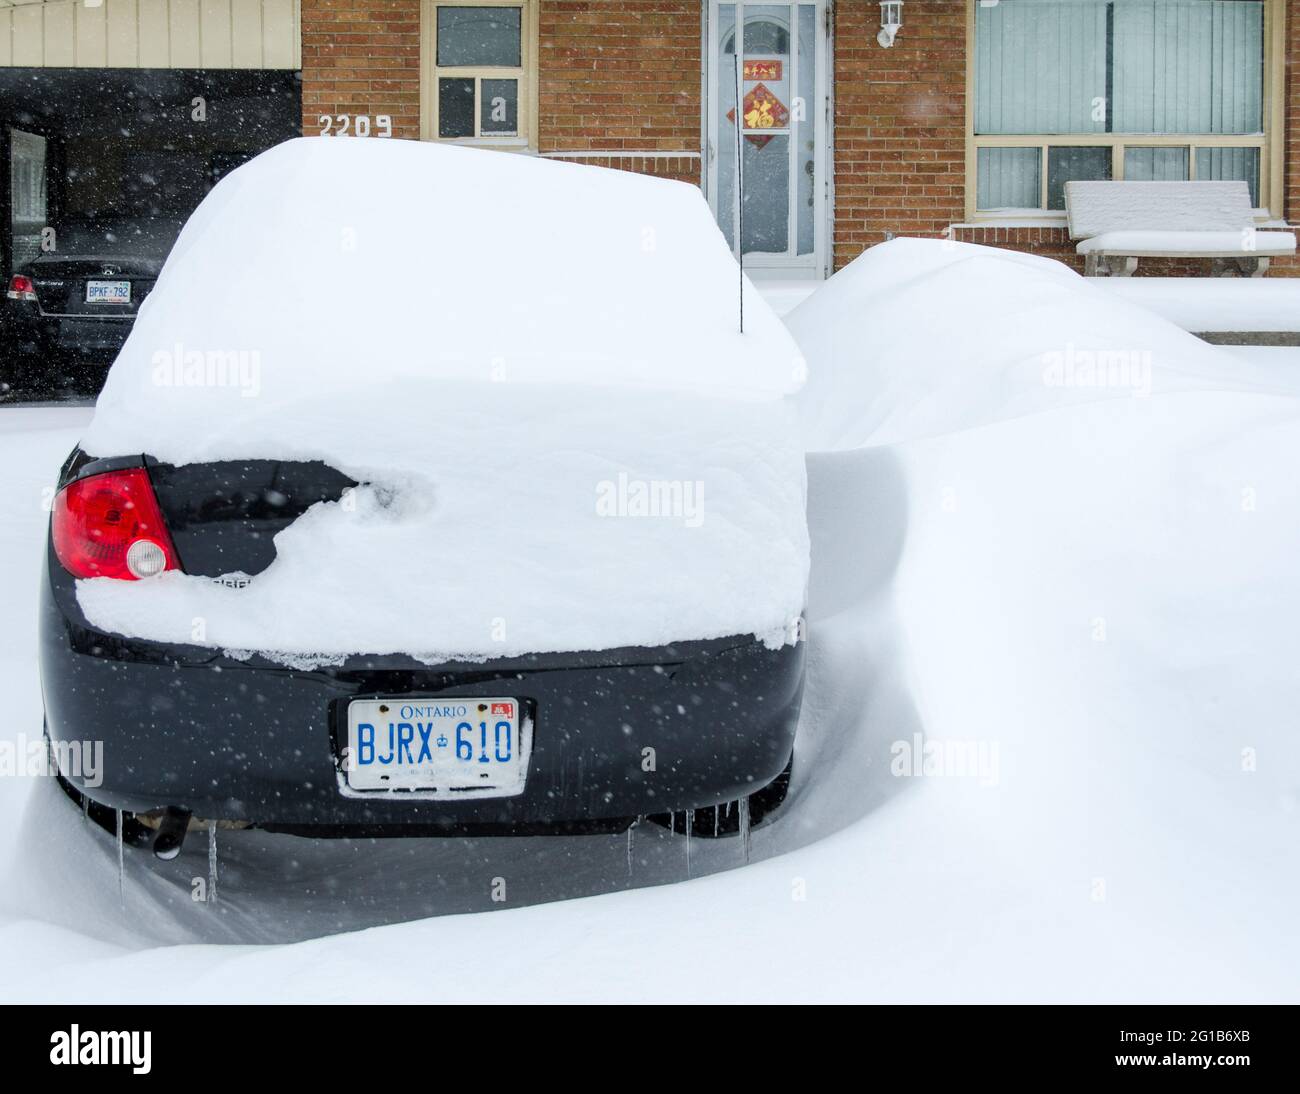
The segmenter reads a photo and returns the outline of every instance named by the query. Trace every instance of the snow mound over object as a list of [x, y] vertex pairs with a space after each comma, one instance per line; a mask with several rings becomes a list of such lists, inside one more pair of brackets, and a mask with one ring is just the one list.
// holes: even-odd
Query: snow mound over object
[[[283, 143], [229, 174], [205, 199], [187, 223], [107, 380], [85, 447], [99, 455], [146, 451], [174, 463], [213, 458], [213, 422], [236, 438], [243, 458], [276, 407], [324, 392], [350, 393], [385, 379], [417, 376], [519, 383], [575, 382], [736, 395], [777, 395], [794, 391], [804, 370], [796, 346], [752, 286], [745, 295], [746, 334], [739, 334], [737, 268], [698, 188], [635, 174], [488, 151], [404, 141], [304, 138]], [[300, 438], [276, 436], [268, 454], [285, 454]]]
[[1113, 398], [1144, 398], [1154, 393], [1209, 389], [1254, 390], [1251, 384], [1234, 376], [1233, 359], [1142, 308], [1128, 304], [1054, 260], [996, 248], [938, 240], [900, 239], [875, 246], [842, 270], [785, 318], [809, 364], [808, 382], [798, 398], [808, 449], [823, 450], [889, 443], [950, 432], [1067, 405]]
[[176, 572], [144, 583], [80, 581], [78, 599], [93, 625], [135, 637], [261, 652], [297, 663], [352, 654], [401, 653], [436, 661], [603, 649], [748, 634], [782, 644], [801, 612], [808, 570], [803, 457], [791, 392], [805, 371], [795, 342], [755, 291], [746, 293], [746, 334], [737, 332], [738, 271], [698, 189], [662, 180], [505, 154], [407, 142], [303, 139], [277, 147], [223, 179], [187, 223], [108, 380], [81, 447], [99, 457], [144, 453], [170, 463], [262, 458], [322, 460], [364, 484], [343, 502], [318, 505], [276, 537], [277, 559], [243, 589]]

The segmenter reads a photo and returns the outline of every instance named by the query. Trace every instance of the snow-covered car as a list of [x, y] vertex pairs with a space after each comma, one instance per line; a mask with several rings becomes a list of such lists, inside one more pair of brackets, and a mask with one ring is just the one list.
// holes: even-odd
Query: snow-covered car
[[211, 192], [185, 226], [111, 371], [88, 430], [62, 470], [53, 509], [43, 593], [41, 662], [47, 733], [59, 757], [100, 741], [104, 756], [93, 780], [65, 765], [63, 785], [102, 821], [171, 855], [194, 822], [319, 834], [619, 831], [639, 817], [685, 813], [702, 836], [735, 831], [779, 802], [787, 782], [803, 683], [802, 613], [808, 574], [804, 462], [792, 400], [805, 370], [794, 341], [750, 286], [741, 330], [739, 272], [697, 188], [674, 182], [515, 155], [407, 142], [316, 138], [286, 142], [232, 173]]

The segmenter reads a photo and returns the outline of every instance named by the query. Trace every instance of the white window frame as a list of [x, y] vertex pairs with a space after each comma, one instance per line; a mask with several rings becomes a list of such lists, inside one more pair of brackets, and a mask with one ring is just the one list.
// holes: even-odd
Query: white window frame
[[[965, 219], [971, 223], [995, 223], [1008, 220], [1065, 223], [1065, 211], [1047, 208], [1049, 147], [1107, 147], [1111, 153], [1111, 180], [1123, 180], [1125, 150], [1129, 147], [1179, 147], [1188, 149], [1190, 181], [1196, 179], [1196, 151], [1200, 148], [1258, 148], [1260, 153], [1258, 219], [1281, 219], [1284, 190], [1282, 141], [1285, 128], [1285, 8], [1283, 0], [1264, 0], [1263, 132], [1252, 134], [1148, 134], [1130, 133], [978, 135], [974, 132], [976, 39], [976, 8], [981, 0], [968, 0], [967, 23]], [[1032, 147], [1041, 149], [1039, 206], [1025, 209], [977, 209], [978, 149], [982, 147]]]
[[[421, 139], [481, 147], [537, 151], [537, 108], [539, 21], [540, 0], [421, 0]], [[468, 66], [440, 67], [437, 63], [437, 9], [458, 7], [490, 7], [517, 8], [521, 10], [521, 54], [519, 66]], [[441, 138], [438, 134], [438, 81], [440, 77], [475, 79], [474, 137]], [[518, 132], [513, 135], [480, 135], [481, 118], [480, 95], [482, 79], [518, 79]]]

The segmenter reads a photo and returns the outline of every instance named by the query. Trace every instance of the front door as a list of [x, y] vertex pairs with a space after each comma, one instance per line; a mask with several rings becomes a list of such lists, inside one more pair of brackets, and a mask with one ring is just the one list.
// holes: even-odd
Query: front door
[[711, 0], [708, 36], [708, 197], [722, 231], [749, 271], [796, 277], [823, 277], [826, 271], [826, 235], [827, 53], [826, 0], [789, 3], [723, 3]]

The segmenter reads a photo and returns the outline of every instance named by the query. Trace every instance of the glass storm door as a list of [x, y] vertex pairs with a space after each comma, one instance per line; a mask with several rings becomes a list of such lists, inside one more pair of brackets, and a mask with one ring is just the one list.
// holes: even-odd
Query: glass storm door
[[9, 232], [10, 251], [7, 274], [41, 254], [41, 234], [47, 222], [46, 137], [13, 128], [8, 130], [11, 205]]
[[795, 276], [825, 276], [825, 146], [827, 46], [825, 0], [797, 3], [719, 3], [711, 3], [708, 43], [709, 73], [708, 196], [717, 220], [734, 253], [742, 250], [747, 269], [766, 269]]

